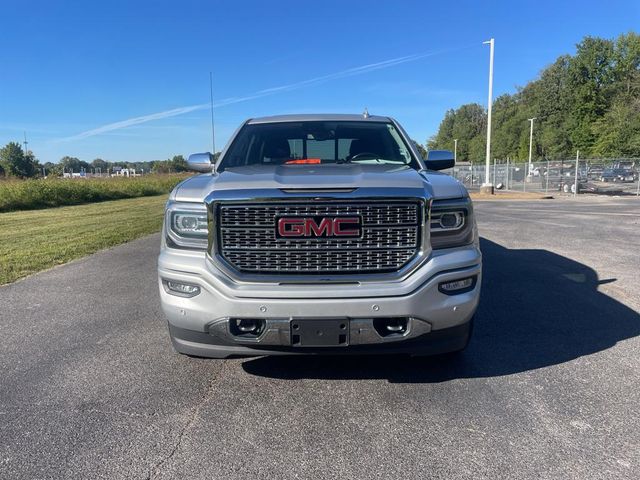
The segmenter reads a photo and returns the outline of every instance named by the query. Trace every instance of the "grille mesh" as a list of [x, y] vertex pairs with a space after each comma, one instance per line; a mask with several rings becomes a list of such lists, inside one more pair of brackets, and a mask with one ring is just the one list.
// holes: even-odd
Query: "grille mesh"
[[416, 244], [418, 232], [418, 226], [410, 227], [384, 227], [364, 228], [362, 238], [350, 239], [329, 238], [307, 239], [294, 239], [276, 238], [275, 229], [259, 228], [229, 228], [223, 227], [221, 231], [222, 245], [223, 250], [265, 249], [267, 245], [270, 250], [308, 250], [373, 248], [371, 249], [392, 248], [413, 248]]
[[[396, 271], [403, 267], [418, 251], [420, 235], [420, 210], [417, 203], [409, 202], [392, 203], [363, 203], [323, 204], [309, 203], [257, 205], [253, 204], [221, 205], [218, 211], [218, 237], [219, 253], [232, 267], [241, 272], [263, 273], [336, 273], [367, 272], [371, 273]], [[324, 237], [320, 238], [276, 238], [276, 217], [361, 216], [363, 234], [361, 238]]]
[[376, 271], [397, 269], [413, 256], [414, 250], [394, 250], [372, 251], [342, 250], [344, 251], [314, 251], [310, 252], [294, 251], [250, 251], [246, 252], [238, 251], [225, 251], [225, 258], [239, 270], [253, 272], [321, 272], [348, 273], [356, 271]]
[[246, 226], [253, 227], [257, 226], [270, 227], [274, 226], [274, 217], [279, 216], [362, 216], [363, 225], [416, 225], [418, 220], [418, 210], [416, 204], [342, 204], [338, 205], [318, 204], [296, 204], [292, 205], [283, 204], [266, 206], [258, 205], [239, 205], [233, 206], [227, 205], [221, 206], [221, 225], [226, 226]]

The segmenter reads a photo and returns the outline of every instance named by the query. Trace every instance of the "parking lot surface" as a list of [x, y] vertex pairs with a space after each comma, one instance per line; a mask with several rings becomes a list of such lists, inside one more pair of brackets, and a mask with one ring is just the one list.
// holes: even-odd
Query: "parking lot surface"
[[597, 198], [530, 202], [476, 202], [484, 259], [483, 292], [472, 343], [460, 357], [405, 358], [309, 357], [203, 360], [177, 355], [171, 348], [158, 299], [155, 266], [160, 237], [153, 235], [0, 288], [0, 479], [27, 478], [284, 478], [640, 478], [640, 254], [640, 202], [634, 199]]

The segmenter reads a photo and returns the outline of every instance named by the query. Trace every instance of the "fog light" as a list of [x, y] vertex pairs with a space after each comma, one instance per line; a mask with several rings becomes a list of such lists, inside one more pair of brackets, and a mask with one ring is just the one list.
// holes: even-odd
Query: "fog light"
[[472, 289], [475, 286], [476, 276], [467, 278], [456, 280], [448, 282], [443, 282], [439, 284], [439, 289], [442, 293], [449, 294], [454, 294], [463, 293]]
[[195, 296], [199, 294], [201, 290], [199, 286], [168, 280], [164, 282], [164, 283], [168, 292], [174, 294], [176, 294], [180, 296], [191, 297]]

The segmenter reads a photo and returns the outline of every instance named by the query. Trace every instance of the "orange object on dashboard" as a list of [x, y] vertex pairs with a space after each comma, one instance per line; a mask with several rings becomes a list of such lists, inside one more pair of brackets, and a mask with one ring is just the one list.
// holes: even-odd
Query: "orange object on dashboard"
[[322, 159], [318, 158], [307, 158], [305, 159], [294, 159], [286, 161], [285, 164], [320, 164]]

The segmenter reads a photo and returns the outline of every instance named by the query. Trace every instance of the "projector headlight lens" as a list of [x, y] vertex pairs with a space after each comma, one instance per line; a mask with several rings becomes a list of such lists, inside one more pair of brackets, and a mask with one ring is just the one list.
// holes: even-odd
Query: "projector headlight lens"
[[471, 244], [474, 240], [475, 231], [474, 226], [473, 209], [471, 201], [468, 197], [448, 200], [437, 200], [432, 202], [430, 214], [430, 231], [432, 248], [436, 249], [449, 248]]
[[461, 227], [464, 222], [464, 212], [446, 212], [441, 214], [440, 213], [439, 225], [442, 230], [448, 230], [457, 229]]

